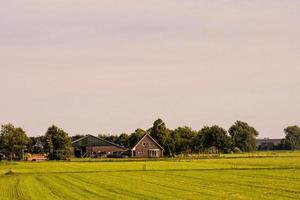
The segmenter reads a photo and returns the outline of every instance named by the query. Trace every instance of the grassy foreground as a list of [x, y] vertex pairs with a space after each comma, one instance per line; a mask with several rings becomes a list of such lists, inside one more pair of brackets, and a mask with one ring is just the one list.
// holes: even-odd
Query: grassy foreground
[[[96, 160], [92, 162], [82, 162], [82, 160], [75, 160], [71, 162], [47, 162], [33, 163], [19, 162], [11, 164], [4, 162], [0, 163], [0, 200], [7, 200], [15, 199], [20, 200], [36, 200], [59, 199], [64, 200], [93, 199], [300, 199], [300, 152], [285, 152], [284, 153], [246, 154], [232, 156], [225, 156], [218, 159], [169, 159], [156, 161], [152, 160], [142, 161], [136, 160], [125, 160], [121, 162], [111, 162]], [[13, 174], [5, 175], [11, 167]]]

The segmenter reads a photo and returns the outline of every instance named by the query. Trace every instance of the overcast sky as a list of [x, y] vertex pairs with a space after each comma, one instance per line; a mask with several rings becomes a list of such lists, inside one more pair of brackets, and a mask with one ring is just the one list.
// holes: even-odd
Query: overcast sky
[[283, 129], [289, 125], [300, 124], [300, 0], [294, 0], [114, 0], [10, 0], [0, 2], [0, 124], [10, 122], [25, 129], [29, 135], [42, 135], [52, 123], [60, 126], [71, 134], [90, 134], [107, 133], [116, 134], [133, 132], [137, 128], [149, 128], [155, 119], [162, 118], [170, 129], [186, 125], [198, 130], [204, 126], [217, 124], [227, 129], [237, 120], [246, 121], [260, 132], [260, 137], [283, 138]]

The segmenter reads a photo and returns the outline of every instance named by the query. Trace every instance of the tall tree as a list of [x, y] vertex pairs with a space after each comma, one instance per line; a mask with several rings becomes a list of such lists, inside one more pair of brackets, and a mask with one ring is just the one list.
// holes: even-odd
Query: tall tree
[[161, 145], [163, 146], [165, 150], [165, 154], [168, 155], [170, 154], [168, 142], [170, 135], [170, 131], [166, 126], [162, 119], [158, 119], [153, 123], [153, 127], [152, 127], [149, 129], [148, 130], [149, 134]]
[[296, 126], [290, 126], [285, 129], [284, 130], [286, 136], [285, 137], [285, 145], [287, 149], [296, 150], [300, 150], [300, 127]]
[[29, 142], [30, 141], [25, 132], [22, 128], [18, 127], [17, 128], [15, 127], [11, 124], [6, 124], [1, 126], [0, 137], [0, 141], [2, 149], [3, 148], [8, 152], [10, 160], [11, 159], [22, 158], [23, 154], [23, 150], [27, 147], [26, 146]]
[[234, 125], [230, 127], [229, 132], [230, 136], [231, 134], [233, 144], [236, 148], [237, 146], [241, 151], [246, 152], [255, 151], [256, 149], [256, 138], [259, 134], [257, 130], [253, 127], [249, 126], [246, 122], [237, 121]]
[[218, 151], [216, 152], [227, 152], [230, 148], [230, 138], [228, 135], [226, 130], [216, 125], [215, 125], [211, 127], [205, 127], [199, 131], [203, 138], [203, 145], [206, 149], [210, 148], [214, 148]]
[[51, 160], [65, 160], [70, 157], [70, 154], [71, 140], [66, 132], [63, 130], [54, 125], [50, 126], [52, 127], [49, 127], [45, 135], [46, 139], [45, 149], [49, 154], [48, 158]]

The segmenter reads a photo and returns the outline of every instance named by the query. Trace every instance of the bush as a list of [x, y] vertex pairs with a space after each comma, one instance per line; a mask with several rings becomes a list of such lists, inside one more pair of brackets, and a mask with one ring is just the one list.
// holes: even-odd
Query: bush
[[58, 150], [54, 151], [55, 152], [49, 154], [48, 157], [48, 159], [53, 160], [67, 160], [70, 156], [70, 150]]
[[237, 147], [236, 146], [233, 150], [234, 153], [242, 153], [242, 151]]

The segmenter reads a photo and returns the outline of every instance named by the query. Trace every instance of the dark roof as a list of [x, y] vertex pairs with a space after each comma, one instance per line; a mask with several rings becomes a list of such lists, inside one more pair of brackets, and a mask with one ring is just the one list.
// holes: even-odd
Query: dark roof
[[127, 148], [120, 146], [111, 142], [105, 140], [101, 138], [93, 136], [94, 135], [87, 135], [79, 139], [72, 142], [72, 146], [75, 147], [95, 146], [113, 146], [124, 149], [128, 149]]
[[160, 149], [161, 147], [161, 150], [164, 150], [164, 148], [155, 140], [147, 133], [136, 143], [137, 144], [133, 146], [132, 149], [134, 149], [145, 137], [149, 137]]
[[258, 146], [264, 143], [264, 144], [269, 143], [270, 144], [271, 143], [275, 145], [276, 145], [280, 144], [283, 139], [273, 139], [266, 138], [262, 139], [256, 139], [256, 145]]

